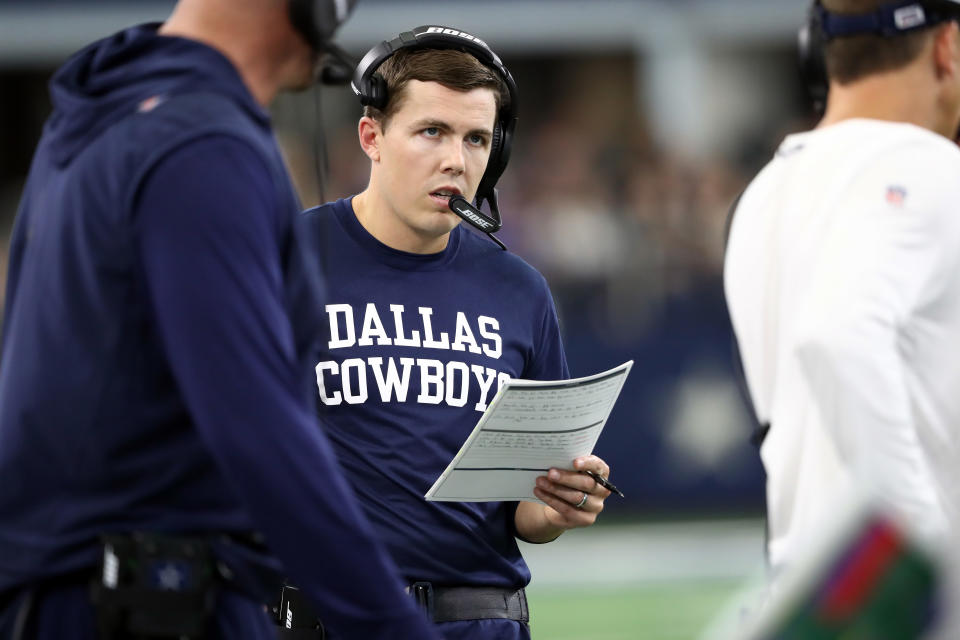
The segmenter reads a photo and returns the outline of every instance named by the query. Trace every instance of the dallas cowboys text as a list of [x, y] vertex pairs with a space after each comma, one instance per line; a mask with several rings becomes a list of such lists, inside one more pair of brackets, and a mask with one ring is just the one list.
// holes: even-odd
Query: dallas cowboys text
[[[366, 402], [376, 392], [383, 402], [396, 401], [462, 407], [468, 403], [471, 385], [479, 390], [479, 400], [473, 404], [476, 411], [483, 412], [496, 392], [510, 376], [493, 368], [474, 363], [425, 357], [381, 356], [320, 361], [315, 368], [321, 401], [326, 405], [359, 404]], [[420, 306], [414, 311], [396, 303], [380, 311], [374, 303], [369, 303], [362, 309], [349, 304], [326, 304], [330, 330], [328, 350], [362, 347], [407, 347], [479, 354], [495, 360], [501, 357], [503, 347], [498, 319], [487, 316], [468, 317], [464, 312], [456, 312], [455, 327], [452, 333], [434, 330], [434, 309]], [[409, 397], [411, 376], [420, 383], [415, 397]]]

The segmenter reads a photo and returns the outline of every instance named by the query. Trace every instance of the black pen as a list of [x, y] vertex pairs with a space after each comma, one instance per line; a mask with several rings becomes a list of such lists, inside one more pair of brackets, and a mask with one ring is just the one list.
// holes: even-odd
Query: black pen
[[582, 472], [585, 473], [591, 477], [600, 485], [613, 493], [615, 493], [621, 497], [625, 497], [623, 493], [614, 485], [605, 478], [597, 473], [589, 470], [586, 470]]

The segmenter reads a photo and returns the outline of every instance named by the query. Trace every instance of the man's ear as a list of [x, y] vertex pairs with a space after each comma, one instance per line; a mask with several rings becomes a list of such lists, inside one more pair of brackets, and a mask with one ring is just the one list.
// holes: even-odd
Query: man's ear
[[935, 31], [934, 42], [934, 57], [938, 78], [960, 75], [960, 28], [956, 21], [949, 21]]
[[380, 123], [376, 120], [367, 116], [363, 116], [358, 123], [358, 134], [361, 148], [368, 157], [374, 162], [379, 162], [380, 158], [380, 146], [382, 141], [383, 133]]

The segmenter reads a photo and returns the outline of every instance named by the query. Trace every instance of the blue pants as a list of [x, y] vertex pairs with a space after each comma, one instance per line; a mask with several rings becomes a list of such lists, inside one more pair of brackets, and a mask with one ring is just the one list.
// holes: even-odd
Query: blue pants
[[438, 623], [437, 626], [445, 640], [531, 640], [530, 631], [528, 625], [513, 620], [476, 620], [455, 622]]
[[[95, 612], [90, 602], [87, 585], [78, 584], [41, 589], [35, 593], [31, 611], [20, 640], [100, 640], [97, 630]], [[261, 604], [232, 591], [220, 591], [209, 634], [209, 640], [276, 640], [275, 628]], [[10, 640], [13, 636], [18, 614], [26, 594], [22, 593], [13, 598], [0, 613], [0, 640]]]

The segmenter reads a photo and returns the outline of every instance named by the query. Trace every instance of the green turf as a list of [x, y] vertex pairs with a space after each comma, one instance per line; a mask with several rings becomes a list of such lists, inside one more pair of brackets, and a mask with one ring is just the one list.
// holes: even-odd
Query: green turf
[[575, 588], [543, 587], [530, 586], [528, 592], [533, 640], [693, 640], [736, 592], [741, 583], [730, 581], [710, 581], [694, 583], [668, 583], [644, 586], [605, 587], [601, 589], [584, 590]]

